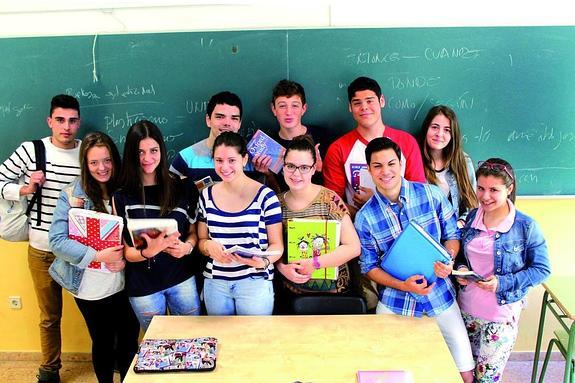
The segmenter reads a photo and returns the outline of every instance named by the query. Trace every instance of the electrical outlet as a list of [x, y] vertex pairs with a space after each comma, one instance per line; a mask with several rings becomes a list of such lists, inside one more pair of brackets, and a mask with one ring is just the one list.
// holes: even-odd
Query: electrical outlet
[[19, 296], [9, 296], [8, 299], [9, 308], [12, 309], [22, 309], [22, 304], [21, 297]]

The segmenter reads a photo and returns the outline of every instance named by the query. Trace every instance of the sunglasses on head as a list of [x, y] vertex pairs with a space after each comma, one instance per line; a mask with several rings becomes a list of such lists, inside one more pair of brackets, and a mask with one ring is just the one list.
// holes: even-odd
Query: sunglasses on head
[[513, 180], [514, 180], [514, 176], [506, 165], [499, 163], [495, 163], [487, 161], [479, 161], [478, 164], [478, 168], [486, 168], [490, 170], [501, 171], [502, 171], [506, 172], [509, 177]]

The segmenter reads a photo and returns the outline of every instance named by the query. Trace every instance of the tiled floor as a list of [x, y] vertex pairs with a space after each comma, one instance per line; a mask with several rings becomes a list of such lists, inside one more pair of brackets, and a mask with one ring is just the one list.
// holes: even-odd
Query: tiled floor
[[[35, 382], [34, 378], [37, 371], [37, 362], [33, 361], [12, 361], [0, 360], [0, 383], [16, 383]], [[92, 369], [92, 364], [88, 361], [64, 362], [61, 372], [61, 379], [62, 383], [98, 383]], [[527, 361], [510, 361], [507, 366], [503, 381], [506, 383], [526, 383], [530, 382], [532, 363]], [[561, 383], [563, 377], [564, 361], [551, 361], [546, 376], [545, 383]], [[115, 379], [115, 383], [120, 383], [120, 376], [116, 374]]]

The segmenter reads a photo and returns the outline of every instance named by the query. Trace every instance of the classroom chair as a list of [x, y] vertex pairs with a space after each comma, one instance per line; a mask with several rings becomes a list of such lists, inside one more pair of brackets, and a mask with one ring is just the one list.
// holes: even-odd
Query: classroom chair
[[[567, 360], [568, 356], [569, 344], [569, 334], [562, 328], [554, 331], [555, 337], [550, 340], [549, 342], [541, 372], [539, 379], [539, 383], [544, 382], [544, 378], [546, 370], [552, 351], [553, 345], [557, 345], [557, 347], [560, 351], [563, 356], [570, 365], [570, 367], [566, 366], [566, 372], [567, 376], [564, 377], [564, 381], [568, 382], [573, 383], [575, 382], [575, 355], [571, 355], [569, 360]], [[571, 345], [571, 349], [574, 347]]]
[[367, 305], [362, 297], [349, 295], [315, 295], [311, 296], [303, 296], [294, 298], [292, 302], [292, 309], [294, 314], [299, 315], [329, 315], [352, 314], [365, 314], [367, 311]]

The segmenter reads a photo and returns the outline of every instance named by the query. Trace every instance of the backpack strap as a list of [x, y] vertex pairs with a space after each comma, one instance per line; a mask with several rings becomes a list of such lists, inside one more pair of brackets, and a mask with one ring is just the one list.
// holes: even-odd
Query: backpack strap
[[[46, 153], [45, 146], [42, 140], [33, 140], [35, 156], [36, 167], [36, 171], [41, 170], [45, 175], [46, 171]], [[42, 191], [42, 186], [38, 185], [36, 190], [29, 203], [26, 211], [26, 215], [29, 216], [34, 205], [37, 203], [37, 209], [36, 224], [38, 227], [41, 223]]]

